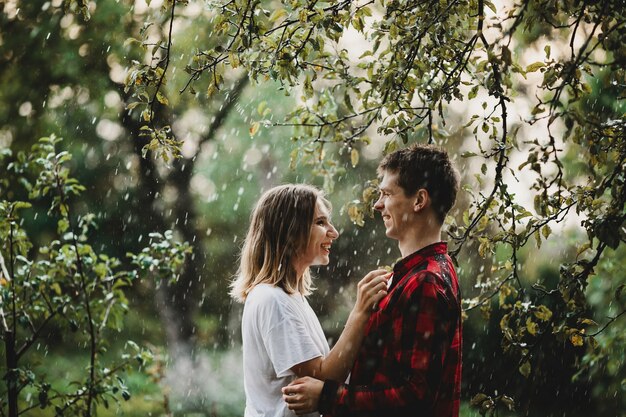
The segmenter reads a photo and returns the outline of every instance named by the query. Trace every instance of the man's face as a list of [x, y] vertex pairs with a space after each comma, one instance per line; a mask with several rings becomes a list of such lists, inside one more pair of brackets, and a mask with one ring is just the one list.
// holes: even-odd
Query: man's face
[[394, 172], [385, 171], [379, 187], [379, 198], [374, 205], [374, 209], [381, 213], [386, 230], [386, 237], [402, 241], [409, 228], [409, 226], [413, 221], [416, 214], [414, 210], [416, 196], [406, 196], [404, 191], [398, 184], [398, 174]]

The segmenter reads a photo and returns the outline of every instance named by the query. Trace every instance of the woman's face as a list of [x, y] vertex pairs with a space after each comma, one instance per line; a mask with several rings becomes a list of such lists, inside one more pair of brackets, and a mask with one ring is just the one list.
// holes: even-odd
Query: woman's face
[[308, 243], [304, 252], [297, 257], [296, 262], [296, 268], [301, 274], [308, 266], [319, 265], [327, 265], [329, 262], [329, 256], [332, 243], [339, 235], [337, 231], [330, 221], [330, 214], [328, 208], [318, 199], [316, 205]]

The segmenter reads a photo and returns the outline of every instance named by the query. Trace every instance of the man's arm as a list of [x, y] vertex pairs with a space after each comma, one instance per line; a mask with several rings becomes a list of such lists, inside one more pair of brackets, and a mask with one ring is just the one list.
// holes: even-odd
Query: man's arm
[[[428, 279], [418, 284], [413, 290], [405, 288], [400, 304], [396, 306], [400, 311], [393, 326], [394, 336], [400, 351], [392, 352], [398, 362], [397, 369], [407, 370], [403, 375], [386, 375], [388, 383], [378, 383], [374, 386], [343, 385], [327, 381], [323, 386], [320, 381], [309, 378], [300, 378], [282, 390], [290, 409], [306, 412], [318, 410], [340, 415], [344, 411], [362, 411], [391, 410], [420, 403], [427, 407], [433, 402], [433, 392], [428, 385], [427, 376], [432, 364], [435, 342], [441, 335], [437, 333], [438, 323], [445, 318], [439, 316], [439, 303], [443, 301], [439, 299], [435, 285]], [[316, 405], [312, 408], [306, 408], [312, 404]]]

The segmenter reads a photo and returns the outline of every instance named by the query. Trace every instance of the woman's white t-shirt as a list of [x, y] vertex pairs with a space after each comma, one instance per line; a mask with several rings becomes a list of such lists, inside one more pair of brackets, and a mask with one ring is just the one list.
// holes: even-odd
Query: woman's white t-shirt
[[[244, 376], [244, 385], [246, 397], [245, 417], [272, 417], [295, 416], [288, 408], [282, 397], [282, 388], [297, 378], [290, 368], [298, 364], [320, 356], [328, 356], [329, 346], [317, 317], [309, 305], [305, 297], [298, 293], [290, 295], [284, 292], [281, 288], [266, 284], [260, 284], [255, 286], [246, 298], [243, 312], [242, 325]], [[320, 416], [316, 412], [306, 416]]]

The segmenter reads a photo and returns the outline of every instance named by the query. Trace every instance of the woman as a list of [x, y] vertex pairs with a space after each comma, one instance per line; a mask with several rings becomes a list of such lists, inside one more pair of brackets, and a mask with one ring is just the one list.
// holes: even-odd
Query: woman
[[312, 290], [310, 265], [328, 265], [331, 245], [339, 234], [330, 221], [330, 204], [317, 188], [306, 185], [282, 185], [267, 191], [261, 198], [253, 211], [249, 228], [242, 251], [238, 276], [231, 286], [231, 295], [237, 300], [245, 303], [242, 321], [244, 380], [246, 399], [245, 416], [295, 416], [283, 400], [281, 389], [297, 377], [312, 376], [321, 379], [345, 380], [350, 370], [361, 342], [366, 322], [374, 306], [385, 294], [388, 273], [384, 270], [371, 271], [358, 285], [357, 301], [350, 314], [343, 332], [334, 347], [330, 350], [318, 319], [305, 298]]

